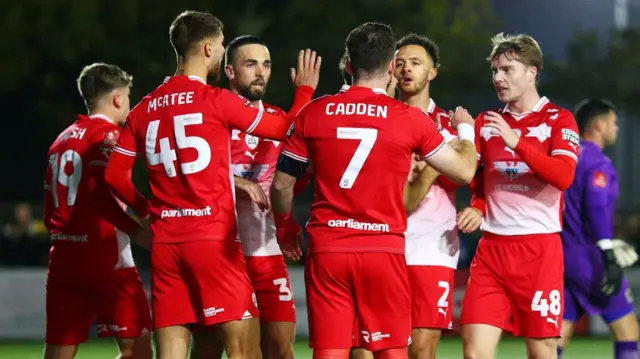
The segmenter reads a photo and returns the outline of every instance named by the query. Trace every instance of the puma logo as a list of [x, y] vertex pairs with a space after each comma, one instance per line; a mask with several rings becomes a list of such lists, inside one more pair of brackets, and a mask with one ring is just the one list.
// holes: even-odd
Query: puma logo
[[245, 151], [245, 155], [249, 157], [253, 160], [255, 161], [255, 158], [256, 154], [252, 154], [251, 152], [247, 151]]
[[550, 323], [554, 324], [557, 329], [558, 327], [558, 318], [553, 319], [548, 317], [547, 316], [546, 320], [549, 324]]

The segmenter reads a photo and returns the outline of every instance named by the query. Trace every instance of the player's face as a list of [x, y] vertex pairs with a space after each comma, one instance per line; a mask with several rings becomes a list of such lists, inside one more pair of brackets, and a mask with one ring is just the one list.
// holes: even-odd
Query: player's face
[[535, 83], [537, 71], [535, 67], [528, 66], [517, 60], [516, 55], [507, 53], [498, 56], [492, 60], [491, 66], [493, 73], [493, 84], [496, 89], [499, 100], [503, 103], [509, 103], [514, 102], [521, 98], [523, 94], [532, 89], [535, 89]]
[[219, 80], [220, 74], [220, 67], [221, 63], [225, 50], [223, 45], [224, 37], [222, 34], [218, 36], [207, 40], [207, 44], [205, 46], [205, 50], [207, 54], [208, 60], [208, 76]]
[[428, 86], [429, 82], [437, 76], [437, 70], [434, 66], [433, 61], [430, 57], [427, 52], [422, 46], [414, 45], [408, 45], [399, 49], [396, 54], [396, 59], [394, 75], [398, 81], [398, 87], [403, 94], [412, 95], [420, 92]]
[[231, 66], [225, 69], [230, 80], [231, 88], [251, 101], [256, 101], [261, 100], [264, 96], [271, 73], [271, 60], [269, 51], [265, 46], [258, 44], [250, 44], [239, 47], [237, 50], [234, 62]]
[[615, 144], [617, 137], [618, 130], [617, 119], [616, 113], [614, 111], [610, 111], [605, 120], [604, 134], [603, 132], [605, 141], [607, 145], [611, 145]]

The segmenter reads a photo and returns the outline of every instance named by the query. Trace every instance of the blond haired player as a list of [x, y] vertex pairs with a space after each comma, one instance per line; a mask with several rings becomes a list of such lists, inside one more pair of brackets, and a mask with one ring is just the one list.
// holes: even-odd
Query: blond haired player
[[563, 310], [563, 251], [560, 237], [563, 193], [573, 181], [579, 147], [575, 142], [577, 135], [577, 124], [571, 112], [551, 103], [548, 99], [538, 94], [537, 85], [543, 65], [542, 52], [537, 42], [528, 35], [505, 35], [501, 33], [493, 37], [493, 46], [489, 59], [493, 75], [493, 81], [499, 100], [506, 105], [503, 109], [481, 113], [475, 122], [477, 151], [481, 166], [471, 208], [460, 212], [458, 220], [459, 228], [465, 232], [475, 230], [482, 223], [483, 235], [470, 268], [470, 277], [462, 307], [461, 322], [465, 358], [493, 358], [502, 332], [507, 330], [526, 338], [527, 354], [529, 358], [556, 358], [556, 350]]

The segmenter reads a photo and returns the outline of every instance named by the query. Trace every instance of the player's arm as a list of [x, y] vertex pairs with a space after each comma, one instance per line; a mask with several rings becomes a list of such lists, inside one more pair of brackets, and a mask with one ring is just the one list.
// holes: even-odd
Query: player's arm
[[278, 242], [284, 254], [295, 260], [299, 259], [301, 255], [299, 243], [297, 243], [297, 235], [300, 230], [293, 216], [292, 211], [295, 187], [297, 179], [303, 177], [307, 171], [309, 162], [307, 154], [306, 144], [302, 135], [303, 130], [302, 123], [302, 118], [299, 113], [291, 127], [276, 166], [276, 171], [270, 191], [270, 198], [276, 226], [277, 236]]
[[[455, 125], [458, 132], [459, 146], [458, 150], [445, 143], [443, 138], [437, 131], [432, 122], [424, 134], [426, 137], [424, 141], [426, 143], [436, 137], [443, 142], [440, 148], [427, 153], [426, 159], [428, 164], [441, 174], [458, 184], [465, 185], [470, 183], [474, 176], [476, 169], [477, 158], [476, 147], [474, 143], [475, 133], [473, 125], [473, 119], [464, 108], [458, 107], [452, 117], [452, 123]], [[435, 129], [437, 136], [432, 133]]]
[[623, 271], [616, 257], [613, 239], [614, 235], [613, 230], [613, 212], [614, 206], [611, 205], [610, 198], [613, 169], [603, 163], [597, 166], [587, 173], [587, 186], [584, 194], [587, 219], [583, 222], [589, 226], [589, 230], [597, 240], [596, 243], [602, 254], [605, 266], [605, 272], [602, 287], [603, 292], [608, 295], [612, 295], [616, 294], [620, 291], [622, 282]]
[[[571, 114], [567, 113], [558, 114], [558, 118], [554, 121], [551, 130], [551, 152], [547, 153], [539, 148], [525, 141], [520, 141], [520, 139], [509, 126], [499, 113], [489, 111], [485, 116], [485, 124], [493, 129], [494, 133], [503, 138], [506, 146], [514, 150], [540, 179], [562, 191], [568, 189], [574, 179], [579, 143], [576, 121]], [[547, 135], [543, 133], [541, 136]]]
[[299, 53], [297, 70], [292, 69], [291, 74], [296, 91], [293, 105], [285, 117], [267, 113], [250, 105], [248, 100], [244, 100], [228, 91], [223, 90], [217, 98], [217, 106], [222, 112], [221, 119], [232, 128], [236, 128], [258, 137], [281, 141], [285, 139], [288, 130], [295, 116], [306, 104], [310, 102], [319, 80], [319, 74], [321, 63], [321, 58], [308, 49]]
[[424, 163], [419, 162], [412, 158], [412, 167], [411, 171], [414, 171], [414, 166], [417, 173], [417, 175], [405, 184], [404, 193], [404, 205], [408, 215], [412, 214], [427, 194], [432, 186], [436, 181], [440, 174], [434, 169]]
[[459, 230], [465, 233], [470, 233], [480, 229], [484, 215], [486, 214], [486, 207], [484, 185], [484, 168], [483, 163], [480, 130], [482, 126], [482, 120], [477, 118], [474, 125], [475, 129], [475, 142], [478, 160], [477, 165], [477, 169], [473, 180], [469, 185], [472, 194], [470, 206], [465, 208], [457, 214], [456, 222]]
[[149, 202], [135, 187], [131, 179], [131, 172], [137, 156], [138, 152], [132, 126], [129, 119], [121, 133], [119, 139], [109, 160], [104, 174], [104, 178], [107, 185], [116, 196], [120, 200], [133, 209], [140, 218], [147, 218], [150, 206]]

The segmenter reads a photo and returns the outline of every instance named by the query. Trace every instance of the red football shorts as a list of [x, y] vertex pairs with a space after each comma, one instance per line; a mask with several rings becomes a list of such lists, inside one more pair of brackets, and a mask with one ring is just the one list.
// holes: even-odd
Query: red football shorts
[[360, 347], [373, 351], [407, 346], [411, 328], [411, 307], [405, 257], [401, 254], [377, 253], [323, 253], [310, 253], [305, 266], [305, 276], [310, 337], [310, 347], [317, 349], [350, 349], [353, 345], [354, 324], [359, 327]]
[[153, 328], [192, 324], [207, 326], [232, 321], [258, 317], [255, 295], [248, 277], [240, 243], [233, 241], [220, 241], [205, 240], [177, 243], [167, 243], [153, 244], [151, 248]]
[[409, 265], [408, 272], [412, 305], [412, 328], [426, 328], [443, 329], [448, 330], [452, 329], [453, 311], [453, 299], [454, 279], [455, 269], [443, 266]]
[[151, 319], [147, 297], [142, 283], [136, 268], [124, 268], [100, 274], [91, 273], [69, 274], [56, 271], [49, 271], [47, 282], [46, 309], [46, 343], [54, 345], [76, 345], [86, 342], [93, 322], [97, 318], [99, 337], [112, 336], [122, 338], [134, 338], [149, 332]]
[[286, 264], [282, 255], [276, 255], [272, 256], [249, 256], [245, 257], [248, 273], [257, 298], [258, 307], [260, 314], [260, 320], [264, 322], [291, 322], [295, 323], [296, 319], [293, 294], [290, 282]]
[[564, 305], [563, 301], [564, 285], [563, 277], [564, 265], [563, 251], [559, 234], [534, 235], [506, 237], [485, 233], [484, 238], [480, 241], [470, 269], [470, 276], [462, 305], [461, 324], [485, 324], [511, 331], [517, 336], [536, 338], [546, 338], [559, 337]]

